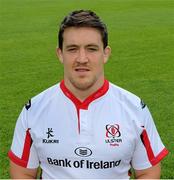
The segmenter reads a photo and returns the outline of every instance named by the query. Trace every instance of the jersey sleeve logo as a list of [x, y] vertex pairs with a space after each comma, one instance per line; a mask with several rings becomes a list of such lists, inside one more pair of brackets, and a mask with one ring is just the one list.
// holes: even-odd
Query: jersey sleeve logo
[[119, 145], [122, 141], [120, 129], [120, 126], [117, 124], [109, 124], [107, 125], [106, 126], [106, 136], [105, 143], [111, 144], [109, 145], [111, 146], [119, 146]]
[[25, 107], [27, 110], [30, 109], [31, 105], [31, 99], [29, 100], [28, 101], [25, 105]]
[[146, 106], [146, 105], [142, 99], [141, 98], [140, 105], [141, 103], [141, 107], [143, 110]]

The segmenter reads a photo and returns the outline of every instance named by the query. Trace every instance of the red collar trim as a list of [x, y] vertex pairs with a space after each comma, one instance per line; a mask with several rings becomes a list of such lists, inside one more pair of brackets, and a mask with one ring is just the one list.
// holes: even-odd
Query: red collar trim
[[108, 91], [109, 87], [109, 83], [106, 79], [104, 82], [103, 86], [100, 88], [95, 92], [88, 97], [82, 102], [74, 96], [70, 90], [65, 86], [64, 80], [62, 80], [60, 84], [60, 87], [63, 92], [65, 95], [66, 96], [74, 103], [77, 109], [88, 109], [89, 104], [96, 99], [104, 95]]

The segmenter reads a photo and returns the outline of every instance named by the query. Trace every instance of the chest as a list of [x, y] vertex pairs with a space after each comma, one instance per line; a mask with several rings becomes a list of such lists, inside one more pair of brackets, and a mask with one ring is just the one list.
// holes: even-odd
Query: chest
[[75, 107], [71, 106], [62, 107], [57, 110], [51, 108], [41, 113], [43, 114], [37, 117], [42, 117], [39, 121], [40, 123], [36, 124], [32, 129], [31, 133], [33, 141], [39, 155], [40, 161], [48, 161], [48, 158], [59, 160], [65, 159], [76, 160], [85, 158], [94, 160], [99, 161], [103, 159], [107, 161], [115, 160], [116, 162], [125, 159], [129, 162], [134, 151], [135, 146], [136, 142], [136, 138], [134, 130], [131, 124], [131, 116], [125, 111], [121, 108], [116, 108], [111, 105], [100, 104], [100, 107], [98, 104], [90, 106], [87, 110], [81, 109], [78, 112]]

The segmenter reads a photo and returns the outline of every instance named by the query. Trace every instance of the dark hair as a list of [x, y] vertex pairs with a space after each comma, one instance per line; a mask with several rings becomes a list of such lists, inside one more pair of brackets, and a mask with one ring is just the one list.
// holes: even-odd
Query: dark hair
[[62, 49], [63, 43], [63, 34], [66, 28], [73, 27], [90, 27], [98, 29], [101, 34], [103, 44], [104, 48], [108, 45], [108, 35], [107, 28], [106, 26], [96, 14], [90, 10], [78, 10], [71, 12], [68, 16], [67, 15], [61, 23], [59, 31], [58, 38], [59, 48]]

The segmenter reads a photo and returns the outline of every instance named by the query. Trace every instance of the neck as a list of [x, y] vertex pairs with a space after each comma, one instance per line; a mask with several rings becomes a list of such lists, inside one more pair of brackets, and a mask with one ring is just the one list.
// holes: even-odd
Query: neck
[[97, 90], [103, 86], [104, 82], [104, 76], [102, 79], [98, 80], [92, 85], [89, 88], [83, 89], [78, 88], [73, 85], [69, 80], [65, 78], [64, 81], [65, 85], [71, 92], [74, 96], [82, 102], [92, 94], [97, 91]]

